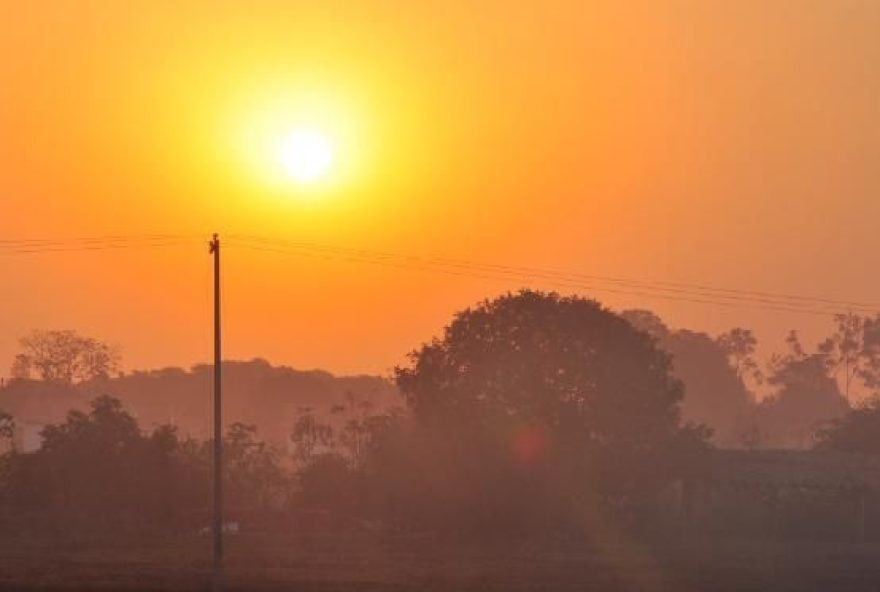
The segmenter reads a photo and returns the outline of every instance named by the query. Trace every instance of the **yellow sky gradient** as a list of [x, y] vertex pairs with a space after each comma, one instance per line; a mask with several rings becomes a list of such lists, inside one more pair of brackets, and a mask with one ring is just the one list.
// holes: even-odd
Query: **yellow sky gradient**
[[[653, 280], [669, 280], [879, 302], [880, 204], [880, 3], [854, 0], [552, 2], [106, 2], [78, 1], [0, 3], [0, 239], [167, 233], [264, 235], [417, 255], [433, 255]], [[456, 309], [521, 283], [439, 275], [356, 263], [229, 249], [224, 253], [227, 355], [344, 372], [384, 372], [443, 325]], [[122, 345], [129, 368], [188, 364], [210, 358], [210, 263], [205, 246], [128, 251], [0, 257], [0, 376], [11, 361], [17, 338], [33, 328], [74, 328]], [[747, 325], [775, 344], [790, 326], [816, 336], [828, 326], [824, 318], [595, 293], [612, 307], [652, 307], [673, 325], [713, 331]], [[338, 142], [337, 171], [313, 189], [282, 182], [273, 172], [264, 143], [274, 130], [303, 124], [323, 129]]]

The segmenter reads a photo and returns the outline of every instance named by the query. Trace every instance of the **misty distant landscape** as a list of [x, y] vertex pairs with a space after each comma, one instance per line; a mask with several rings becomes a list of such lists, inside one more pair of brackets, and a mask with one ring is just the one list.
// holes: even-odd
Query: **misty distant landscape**
[[[183, 434], [198, 438], [210, 437], [211, 430], [210, 403], [211, 399], [212, 368], [209, 364], [188, 369], [172, 368], [150, 371], [136, 371], [109, 378], [95, 378], [74, 384], [55, 383], [32, 379], [8, 380], [0, 391], [0, 408], [14, 416], [19, 429], [17, 437], [25, 439], [18, 444], [27, 449], [39, 445], [39, 431], [47, 425], [63, 421], [70, 409], [88, 410], [90, 401], [101, 395], [110, 395], [118, 399], [146, 430], [162, 425], [173, 425]], [[246, 362], [224, 362], [227, 390], [226, 409], [230, 420], [257, 426], [261, 436], [283, 447], [298, 416], [308, 413], [328, 416], [335, 407], [366, 404], [377, 412], [403, 404], [396, 390], [388, 378], [368, 376], [337, 377], [323, 370], [301, 371], [272, 365], [262, 359]]]
[[467, 2], [279, 0], [0, 0], [0, 592], [879, 592], [880, 577], [880, 0], [474, 0]]
[[[526, 290], [484, 301], [457, 313], [442, 333], [411, 353], [390, 376], [337, 376], [319, 370], [300, 371], [261, 360], [225, 363], [227, 524], [235, 559], [230, 580], [242, 589], [283, 589], [284, 581], [310, 581], [318, 590], [373, 586], [480, 589], [482, 577], [499, 589], [529, 589], [538, 580], [554, 589], [667, 589], [668, 586], [718, 584], [722, 572], [738, 570], [731, 590], [749, 583], [796, 590], [805, 580], [804, 561], [827, 562], [827, 585], [868, 590], [877, 574], [869, 547], [880, 541], [880, 407], [873, 393], [880, 368], [880, 317], [840, 315], [815, 349], [801, 343], [793, 331], [785, 352], [758, 360], [755, 335], [741, 327], [719, 335], [671, 329], [649, 310], [613, 312], [594, 300]], [[78, 584], [139, 589], [137, 569], [118, 571], [136, 556], [150, 563], [174, 549], [174, 559], [160, 560], [190, 574], [161, 584], [164, 590], [199, 589], [198, 540], [208, 533], [212, 366], [121, 372], [121, 351], [74, 331], [35, 331], [21, 339], [12, 377], [0, 389], [0, 521], [8, 544], [4, 584], [26, 588], [35, 570], [47, 585], [62, 585], [13, 541], [28, 540], [53, 560], [73, 565]], [[124, 545], [95, 565], [76, 549], [142, 541], [128, 552]], [[301, 557], [273, 584], [265, 562], [285, 564], [287, 551]], [[310, 563], [338, 548], [333, 557], [342, 572]], [[541, 558], [527, 570], [505, 565], [515, 557]], [[855, 557], [836, 550], [840, 545], [861, 549]], [[139, 555], [149, 540], [155, 560]], [[456, 566], [440, 577], [442, 561]]]
[[[671, 356], [672, 374], [683, 383], [685, 395], [680, 405], [683, 420], [711, 428], [711, 442], [717, 447], [743, 449], [811, 449], [822, 429], [851, 409], [871, 403], [871, 397], [880, 380], [880, 324], [873, 318], [853, 314], [840, 316], [828, 323], [828, 336], [815, 344], [803, 344], [793, 328], [786, 342], [759, 348], [768, 355], [762, 359], [755, 334], [747, 328], [735, 328], [718, 335], [687, 329], [670, 329], [658, 315], [646, 310], [624, 310], [620, 316], [655, 339], [659, 347]], [[119, 372], [67, 382], [40, 379], [36, 372], [23, 377], [7, 379], [0, 391], [0, 409], [16, 417], [21, 447], [30, 448], [38, 445], [38, 433], [44, 426], [62, 421], [70, 409], [88, 410], [90, 400], [101, 395], [113, 395], [146, 428], [170, 424], [189, 437], [204, 438], [210, 435], [211, 365]], [[262, 437], [284, 448], [298, 416], [328, 417], [351, 405], [375, 415], [405, 406], [391, 376], [336, 376], [323, 370], [301, 370], [257, 360], [225, 362], [227, 418], [256, 427]]]

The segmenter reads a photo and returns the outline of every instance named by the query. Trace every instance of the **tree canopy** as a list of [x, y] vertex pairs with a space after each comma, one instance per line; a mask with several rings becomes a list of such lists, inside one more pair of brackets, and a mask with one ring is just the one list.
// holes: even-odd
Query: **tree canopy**
[[[196, 529], [208, 524], [211, 442], [180, 438], [174, 426], [162, 425], [145, 434], [133, 416], [126, 411], [119, 400], [106, 395], [94, 398], [88, 412], [71, 410], [64, 422], [46, 426], [42, 433], [42, 446], [33, 453], [8, 452], [0, 457], [0, 523], [17, 524], [26, 529], [48, 526], [103, 531], [125, 528], [138, 529]], [[270, 514], [285, 501], [287, 482], [273, 449], [255, 438], [256, 428], [236, 423], [230, 426], [224, 440], [228, 502], [231, 509]]]
[[714, 444], [727, 447], [742, 446], [744, 435], [754, 423], [754, 399], [744, 381], [744, 373], [753, 377], [758, 365], [752, 358], [755, 340], [750, 331], [738, 328], [714, 338], [705, 333], [682, 329], [675, 330], [668, 328], [658, 316], [651, 311], [634, 309], [622, 311], [620, 315], [639, 330], [652, 336], [660, 348], [671, 356], [672, 372], [685, 386], [686, 395], [680, 404], [683, 419], [712, 427]]
[[870, 399], [860, 406], [818, 428], [816, 432], [816, 448], [824, 450], [833, 450], [845, 452], [853, 452], [869, 454], [880, 454], [880, 398], [875, 397]]
[[15, 358], [12, 368], [12, 375], [16, 378], [37, 378], [48, 381], [72, 384], [98, 378], [107, 378], [113, 373], [119, 370], [120, 356], [117, 349], [92, 337], [83, 336], [71, 330], [36, 330], [19, 340], [21, 351]]
[[[517, 482], [520, 491], [534, 491], [538, 497], [550, 492], [592, 491], [619, 502], [638, 491], [647, 494], [658, 484], [672, 479], [690, 458], [685, 452], [701, 449], [707, 431], [682, 424], [678, 407], [683, 395], [682, 383], [672, 376], [669, 356], [658, 348], [652, 338], [593, 300], [526, 290], [502, 296], [458, 313], [442, 335], [411, 354], [409, 365], [395, 369], [396, 380], [421, 430], [423, 453], [434, 460], [433, 467], [444, 467], [447, 484], [459, 481], [474, 492], [496, 491]], [[576, 481], [560, 487], [560, 479]]]
[[679, 426], [678, 402], [683, 398], [683, 385], [671, 375], [669, 356], [658, 348], [650, 338], [593, 300], [524, 290], [516, 295], [503, 296], [457, 314], [442, 336], [410, 355], [411, 366], [396, 368], [397, 383], [417, 417], [423, 422], [468, 421], [489, 422], [503, 418], [516, 418], [562, 429], [576, 429], [592, 442], [604, 446], [650, 446], [677, 433]]

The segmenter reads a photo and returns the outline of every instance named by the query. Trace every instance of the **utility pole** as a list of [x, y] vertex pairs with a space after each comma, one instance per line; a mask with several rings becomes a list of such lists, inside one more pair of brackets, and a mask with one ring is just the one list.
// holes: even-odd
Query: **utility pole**
[[214, 440], [213, 461], [213, 573], [212, 592], [221, 592], [223, 587], [223, 442], [221, 392], [221, 324], [220, 279], [220, 243], [219, 236], [215, 232], [209, 244], [209, 253], [213, 255], [214, 273], [214, 373], [213, 380], [214, 392], [213, 401], [214, 405], [213, 416], [214, 421], [213, 436]]

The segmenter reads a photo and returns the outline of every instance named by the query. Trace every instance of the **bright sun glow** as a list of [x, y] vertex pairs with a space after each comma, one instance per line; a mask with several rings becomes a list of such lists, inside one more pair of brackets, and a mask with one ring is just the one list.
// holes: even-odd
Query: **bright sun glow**
[[363, 140], [370, 136], [364, 126], [365, 119], [353, 101], [342, 101], [338, 97], [352, 97], [357, 95], [344, 89], [334, 91], [291, 89], [257, 82], [241, 97], [231, 97], [226, 121], [220, 128], [230, 131], [223, 150], [235, 157], [243, 185], [248, 191], [257, 190], [267, 197], [281, 199], [277, 204], [318, 205], [323, 209], [354, 186], [364, 186], [367, 157], [376, 151], [368, 150]]
[[319, 180], [328, 174], [333, 165], [334, 157], [333, 146], [328, 137], [320, 132], [309, 130], [297, 130], [287, 135], [280, 140], [277, 149], [277, 157], [280, 164], [289, 177], [299, 182], [310, 182]]

